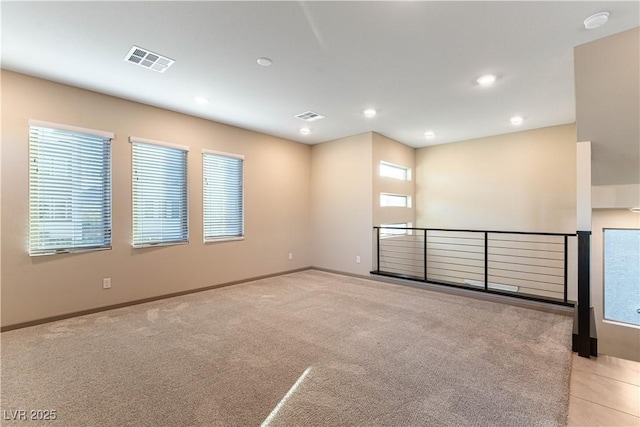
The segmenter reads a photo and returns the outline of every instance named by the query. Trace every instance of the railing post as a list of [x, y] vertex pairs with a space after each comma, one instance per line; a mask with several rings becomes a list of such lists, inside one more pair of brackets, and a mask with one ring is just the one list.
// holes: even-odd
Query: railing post
[[591, 333], [590, 310], [590, 241], [591, 231], [577, 231], [578, 241], [578, 340], [578, 352], [579, 356], [589, 358], [591, 352], [590, 345]]
[[486, 292], [488, 289], [488, 232], [484, 232], [484, 288]]
[[376, 230], [376, 236], [377, 234], [376, 243], [377, 256], [376, 265], [376, 269], [379, 273], [381, 271], [380, 268], [380, 228], [375, 226]]
[[566, 234], [564, 237], [564, 293], [564, 303], [567, 303], [568, 293], [568, 270], [567, 272], [568, 264], [568, 237]]
[[423, 230], [424, 234], [424, 243], [423, 241], [424, 249], [423, 259], [424, 263], [424, 280], [426, 283], [427, 279], [427, 229]]

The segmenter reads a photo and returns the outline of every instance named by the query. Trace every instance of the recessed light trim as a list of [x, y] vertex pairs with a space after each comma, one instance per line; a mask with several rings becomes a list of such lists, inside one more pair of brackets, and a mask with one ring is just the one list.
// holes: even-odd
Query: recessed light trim
[[368, 118], [370, 118], [375, 117], [377, 113], [375, 109], [367, 109], [363, 111], [364, 116]]
[[209, 103], [209, 99], [207, 97], [201, 96], [197, 96], [194, 98], [196, 103], [200, 105], [206, 105]]
[[522, 124], [524, 119], [520, 116], [514, 116], [510, 118], [510, 121], [512, 125], [517, 126]]
[[160, 73], [164, 73], [169, 67], [175, 63], [175, 60], [169, 58], [134, 45], [124, 58], [124, 62], [129, 62]]
[[260, 66], [267, 67], [271, 66], [273, 63], [272, 59], [267, 57], [259, 57], [257, 60], [257, 62]]
[[309, 128], [301, 128], [300, 131], [301, 134], [304, 135], [309, 135], [311, 131], [310, 130]]
[[424, 136], [428, 139], [433, 139], [435, 137], [435, 133], [432, 131], [426, 131], [424, 134]]
[[631, 208], [630, 211], [636, 213], [640, 213], [640, 207], [633, 207], [635, 208]]
[[601, 27], [608, 22], [609, 12], [600, 12], [586, 18], [583, 22], [585, 29], [589, 30]]
[[475, 81], [482, 87], [487, 87], [491, 86], [496, 82], [497, 78], [497, 76], [492, 74], [489, 74], [481, 76]]

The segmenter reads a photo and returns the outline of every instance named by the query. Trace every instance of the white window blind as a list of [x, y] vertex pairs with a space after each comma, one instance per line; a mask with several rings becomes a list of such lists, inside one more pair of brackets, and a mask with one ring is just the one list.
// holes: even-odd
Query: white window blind
[[243, 213], [243, 158], [240, 156], [203, 150], [203, 168], [204, 242], [242, 238], [244, 234]]
[[32, 256], [59, 253], [85, 251], [111, 248], [111, 141], [113, 134], [85, 129], [59, 125], [30, 121], [29, 132], [29, 252]]
[[132, 146], [133, 213], [133, 247], [143, 247], [155, 245], [164, 245], [184, 243], [188, 242], [188, 207], [187, 184], [187, 161], [188, 147], [159, 143], [134, 137], [130, 138]]

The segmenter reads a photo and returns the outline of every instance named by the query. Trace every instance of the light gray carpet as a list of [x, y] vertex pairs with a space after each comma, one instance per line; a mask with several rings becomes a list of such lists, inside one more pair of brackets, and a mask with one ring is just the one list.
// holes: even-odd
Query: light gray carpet
[[[273, 426], [566, 426], [569, 387], [571, 319], [565, 316], [311, 270], [3, 333], [1, 350], [2, 410], [56, 410], [57, 420], [47, 425], [72, 426], [257, 426], [263, 423]], [[2, 421], [2, 425], [36, 426], [42, 423]]]

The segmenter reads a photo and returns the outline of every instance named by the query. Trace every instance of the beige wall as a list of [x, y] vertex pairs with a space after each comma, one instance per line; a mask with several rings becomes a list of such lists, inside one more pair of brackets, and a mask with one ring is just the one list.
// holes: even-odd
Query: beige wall
[[[373, 148], [372, 180], [373, 190], [373, 221], [374, 225], [400, 223], [412, 223], [415, 227], [415, 149], [374, 132], [372, 136]], [[381, 177], [379, 173], [379, 166], [381, 161], [411, 169], [412, 176], [410, 181], [403, 181], [386, 177]], [[379, 199], [381, 192], [387, 193], [407, 195], [411, 196], [412, 202], [412, 208], [388, 207], [380, 207]]]
[[572, 233], [576, 231], [576, 127], [571, 124], [416, 149], [416, 218], [418, 227]]
[[[372, 134], [370, 132], [312, 146], [311, 184], [312, 222], [313, 235], [311, 243], [313, 254], [313, 265], [317, 267], [356, 274], [368, 274], [371, 269], [372, 245]], [[355, 262], [358, 255], [361, 263]]]
[[[2, 71], [2, 201], [1, 270], [2, 326], [94, 308], [310, 266], [311, 262], [310, 227], [310, 184], [311, 148], [305, 145], [100, 94], [10, 72]], [[115, 132], [112, 148], [113, 164], [113, 250], [97, 252], [31, 257], [27, 253], [28, 221], [28, 119], [34, 119]], [[131, 249], [131, 149], [127, 138], [132, 135], [190, 146], [188, 165], [190, 241], [188, 245], [141, 249]], [[202, 147], [245, 155], [245, 241], [204, 245], [202, 241]], [[112, 289], [102, 290], [103, 277], [112, 277]], [[288, 252], [293, 252], [294, 260], [288, 261]]]
[[579, 141], [592, 141], [592, 185], [611, 185], [640, 184], [640, 27], [607, 37], [574, 48], [577, 135]]
[[599, 352], [613, 356], [633, 360], [640, 361], [640, 329], [603, 321], [604, 274], [603, 237], [603, 228], [640, 228], [640, 214], [634, 213], [626, 209], [594, 209], [592, 219], [591, 258], [591, 301], [595, 313]]
[[[384, 136], [374, 132], [372, 136], [372, 147], [373, 153], [372, 162], [372, 209], [374, 225], [391, 224], [400, 224], [409, 223], [415, 228], [415, 149]], [[423, 244], [418, 240], [416, 232], [408, 236], [395, 236], [382, 239], [381, 243], [380, 270], [421, 277], [424, 271], [422, 260], [423, 256], [420, 250]], [[381, 161], [410, 169], [411, 179], [406, 181], [380, 176], [379, 169]], [[380, 193], [386, 193], [406, 195], [411, 196], [412, 204], [410, 208], [396, 207], [380, 207]], [[395, 259], [386, 257], [385, 245], [402, 245], [406, 259], [399, 264], [394, 263]], [[377, 245], [374, 241], [374, 251]]]

